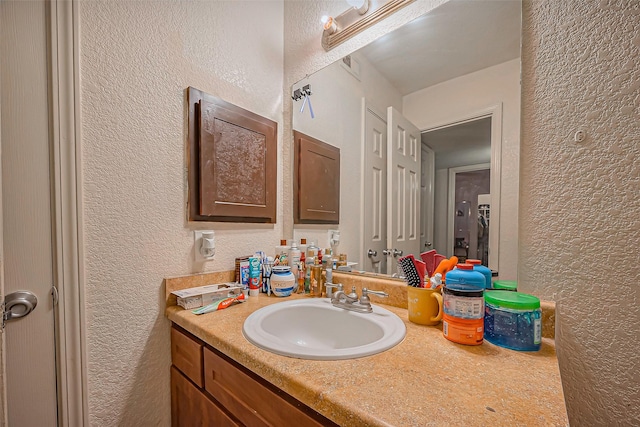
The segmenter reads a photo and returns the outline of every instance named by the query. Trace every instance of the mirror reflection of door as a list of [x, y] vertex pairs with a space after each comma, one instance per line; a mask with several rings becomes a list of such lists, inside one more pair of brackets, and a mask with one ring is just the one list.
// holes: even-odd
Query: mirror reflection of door
[[[483, 265], [488, 266], [488, 240], [489, 228], [485, 212], [481, 213], [479, 207], [483, 198], [489, 196], [490, 188], [490, 169], [486, 168], [479, 170], [455, 173], [455, 211], [453, 216], [454, 226], [454, 254], [462, 263], [468, 259], [480, 259]], [[483, 201], [482, 206], [489, 206], [489, 202]]]
[[[434, 248], [446, 256], [457, 255], [460, 259], [473, 258], [482, 259], [478, 254], [478, 228], [476, 223], [478, 215], [478, 194], [490, 194], [490, 181], [492, 122], [492, 116], [457, 123], [431, 131], [422, 133], [422, 142], [432, 148], [435, 154], [435, 170], [434, 195], [436, 212], [434, 218]], [[487, 259], [488, 263], [488, 230], [482, 230], [487, 232], [481, 237], [486, 239]], [[470, 189], [455, 191], [463, 181]], [[464, 200], [468, 209], [460, 206]], [[467, 177], [458, 179], [468, 173]]]
[[387, 246], [387, 201], [386, 197], [387, 189], [387, 124], [384, 115], [374, 111], [372, 107], [365, 105], [364, 144], [363, 191], [363, 208], [364, 212], [363, 221], [363, 251], [365, 255], [362, 270], [387, 274], [387, 257], [385, 253]]

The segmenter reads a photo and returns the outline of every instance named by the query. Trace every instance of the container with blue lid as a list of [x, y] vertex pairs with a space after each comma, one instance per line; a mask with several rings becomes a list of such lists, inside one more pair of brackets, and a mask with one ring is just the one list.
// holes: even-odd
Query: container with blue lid
[[485, 293], [484, 338], [493, 344], [518, 351], [539, 351], [541, 342], [541, 317], [540, 300], [535, 296], [523, 293], [503, 290], [495, 290]]
[[483, 290], [486, 288], [486, 283], [484, 275], [478, 271], [474, 271], [473, 265], [464, 263], [458, 263], [454, 269], [447, 272], [445, 276], [445, 285], [454, 285], [463, 284], [475, 286]]
[[492, 289], [492, 271], [486, 266], [482, 265], [481, 260], [473, 259], [466, 259], [466, 263], [473, 265], [473, 270], [482, 274], [485, 278], [485, 289]]

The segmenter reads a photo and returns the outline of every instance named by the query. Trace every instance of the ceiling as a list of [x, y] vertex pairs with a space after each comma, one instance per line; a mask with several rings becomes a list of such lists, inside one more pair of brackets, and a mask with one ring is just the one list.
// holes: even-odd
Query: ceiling
[[374, 41], [359, 51], [403, 96], [427, 87], [520, 57], [521, 9], [521, 0], [450, 0], [429, 13]]
[[491, 117], [480, 119], [466, 122], [432, 131], [422, 133], [421, 141], [428, 146], [436, 153], [435, 162], [436, 169], [441, 169], [454, 167], [471, 164], [491, 163]]

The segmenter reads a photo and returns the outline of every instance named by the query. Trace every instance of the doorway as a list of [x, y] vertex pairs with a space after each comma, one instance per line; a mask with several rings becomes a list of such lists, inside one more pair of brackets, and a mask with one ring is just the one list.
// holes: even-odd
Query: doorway
[[[449, 257], [463, 252], [459, 249], [455, 251], [456, 241], [454, 236], [455, 224], [455, 181], [450, 178], [451, 171], [460, 172], [467, 172], [488, 168], [490, 177], [489, 190], [482, 194], [489, 194], [489, 202], [482, 203], [492, 207], [492, 228], [486, 239], [486, 249], [489, 268], [498, 270], [498, 262], [500, 185], [502, 122], [502, 105], [498, 104], [462, 117], [454, 118], [446, 123], [430, 127], [422, 132], [422, 143], [433, 149], [435, 156], [434, 205], [434, 224], [433, 247], [440, 253]], [[477, 200], [468, 200], [470, 208], [467, 214], [477, 216], [478, 208]], [[464, 257], [476, 258], [478, 244], [468, 252], [465, 250]], [[464, 239], [463, 248], [469, 243], [470, 237]]]
[[8, 322], [0, 337], [3, 361], [1, 374], [4, 397], [2, 406], [3, 418], [9, 425], [70, 426], [87, 424], [83, 309], [82, 232], [80, 217], [82, 206], [80, 170], [79, 121], [78, 4], [74, 2], [51, 0], [22, 2], [0, 2], [0, 135], [2, 172], [0, 176], [0, 204], [2, 215], [0, 226], [0, 281], [2, 296], [17, 290], [29, 290], [38, 297], [35, 309], [28, 315]]

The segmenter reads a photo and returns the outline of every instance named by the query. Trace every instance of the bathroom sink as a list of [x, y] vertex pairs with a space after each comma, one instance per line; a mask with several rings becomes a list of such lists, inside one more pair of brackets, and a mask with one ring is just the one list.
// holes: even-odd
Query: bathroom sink
[[405, 325], [399, 317], [390, 311], [373, 304], [373, 313], [360, 313], [334, 307], [329, 300], [320, 298], [285, 301], [262, 308], [251, 314], [244, 322], [243, 333], [247, 340], [258, 347], [277, 354], [302, 359], [325, 360], [334, 360], [349, 359], [372, 355], [388, 350], [402, 341], [406, 333]]

